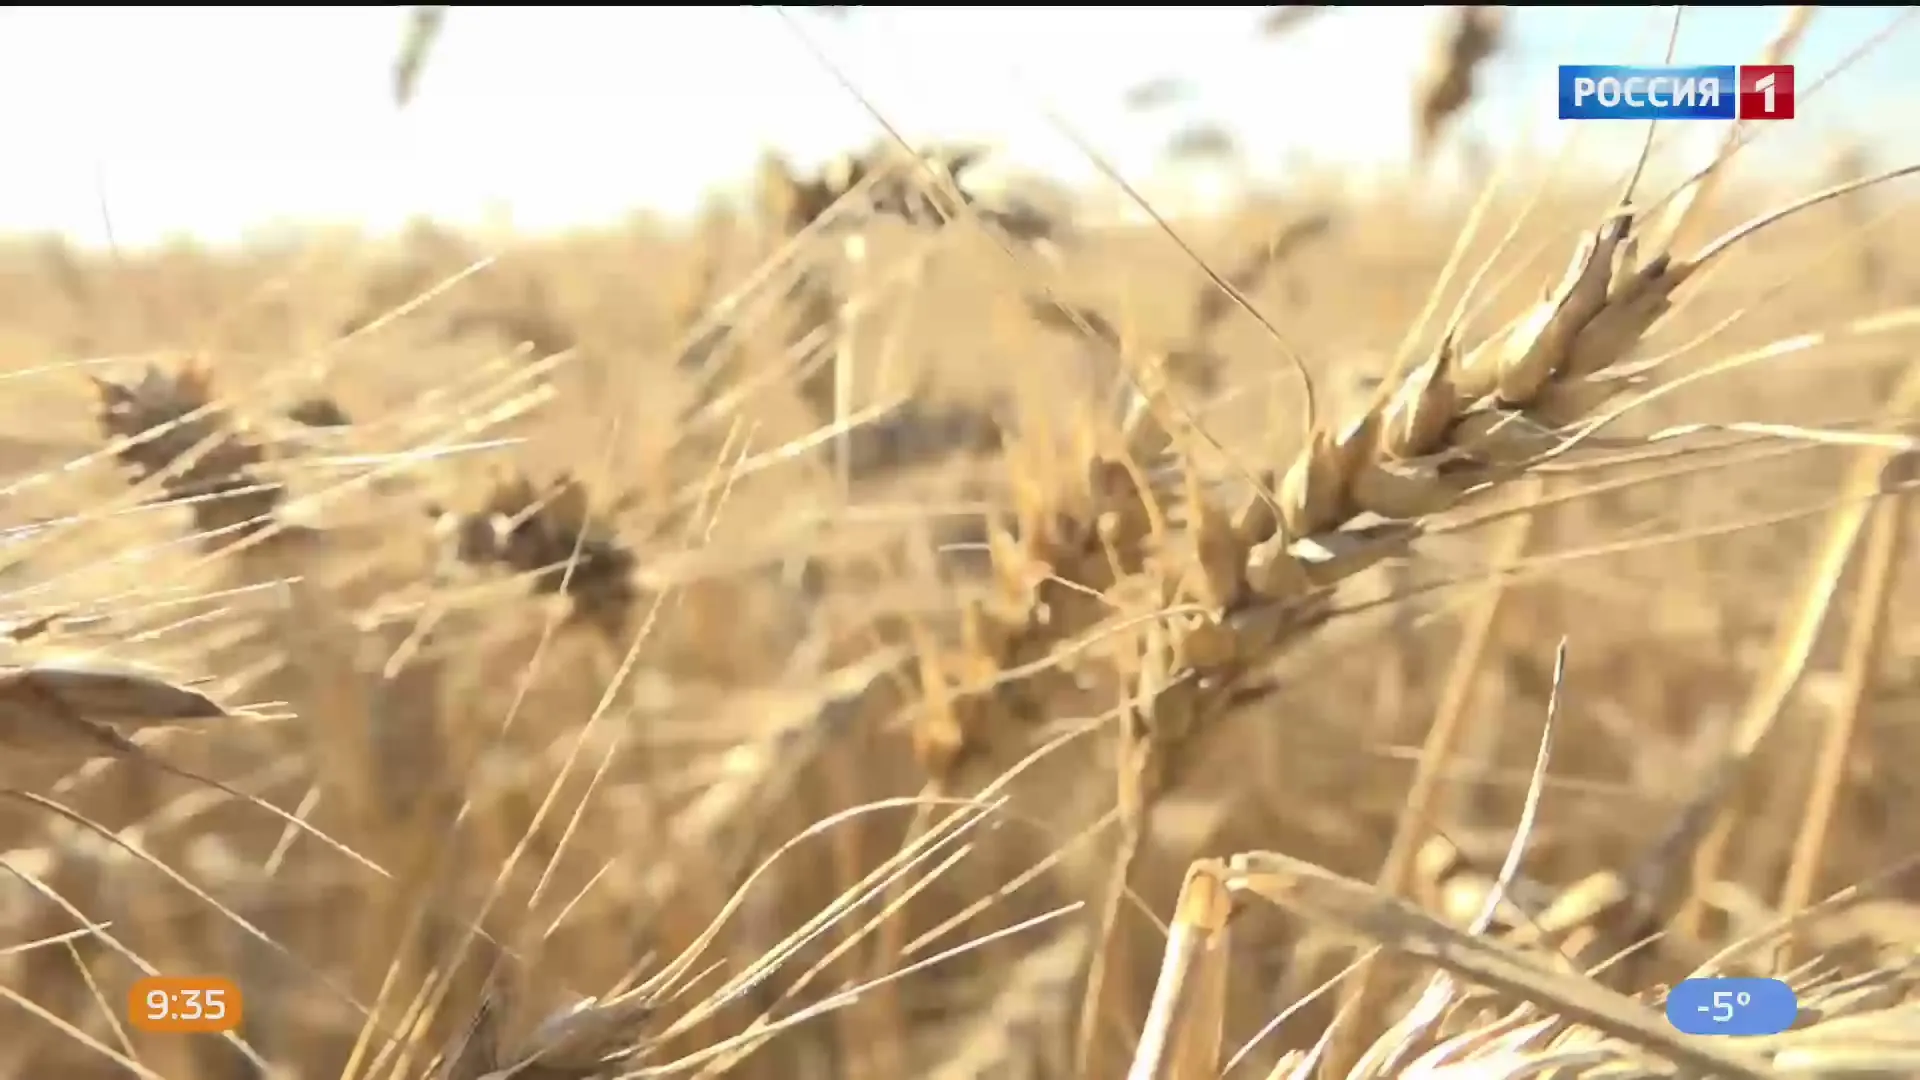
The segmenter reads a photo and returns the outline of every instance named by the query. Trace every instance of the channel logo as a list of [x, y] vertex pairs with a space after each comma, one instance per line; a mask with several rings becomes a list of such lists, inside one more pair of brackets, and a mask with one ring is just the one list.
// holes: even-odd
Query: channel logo
[[1795, 117], [1795, 74], [1793, 65], [1729, 65], [1641, 67], [1617, 65], [1562, 65], [1559, 69], [1559, 117], [1565, 120], [1788, 120]]

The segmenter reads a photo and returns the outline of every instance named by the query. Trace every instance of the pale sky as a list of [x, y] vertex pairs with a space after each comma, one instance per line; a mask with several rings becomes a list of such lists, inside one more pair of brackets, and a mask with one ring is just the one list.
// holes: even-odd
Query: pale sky
[[[391, 100], [391, 67], [405, 20], [404, 8], [11, 8], [0, 8], [0, 232], [57, 231], [82, 241], [135, 245], [181, 234], [221, 242], [278, 222], [321, 221], [385, 230], [416, 215], [539, 229], [606, 222], [639, 207], [682, 213], [715, 185], [742, 183], [765, 146], [808, 161], [870, 142], [879, 131], [774, 8], [453, 8], [412, 107], [400, 111]], [[1202, 119], [1234, 132], [1258, 175], [1279, 181], [1302, 158], [1351, 167], [1358, 177], [1399, 169], [1407, 157], [1410, 84], [1441, 8], [1331, 10], [1279, 41], [1257, 36], [1257, 8], [894, 7], [859, 10], [839, 24], [802, 9], [786, 9], [908, 138], [973, 138], [1000, 145], [1015, 164], [1083, 182], [1092, 172], [1045, 117], [1056, 112], [1132, 177], [1148, 180], [1169, 134]], [[1555, 145], [1576, 127], [1615, 163], [1639, 125], [1568, 125], [1555, 119], [1555, 64], [1658, 62], [1672, 8], [1565, 8], [1510, 11], [1514, 47], [1487, 70], [1488, 92], [1466, 124], [1496, 148]], [[1904, 28], [1754, 148], [1754, 168], [1805, 160], [1843, 130], [1866, 137], [1889, 162], [1920, 153], [1920, 28]], [[1751, 59], [1780, 22], [1782, 8], [1688, 9], [1676, 62], [1733, 63]], [[1823, 8], [1797, 57], [1803, 87], [1893, 20], [1901, 8]], [[1125, 110], [1125, 90], [1152, 77], [1180, 78], [1194, 87], [1186, 101], [1144, 116]], [[1697, 122], [1678, 135], [1701, 147], [1718, 138], [1717, 126]]]

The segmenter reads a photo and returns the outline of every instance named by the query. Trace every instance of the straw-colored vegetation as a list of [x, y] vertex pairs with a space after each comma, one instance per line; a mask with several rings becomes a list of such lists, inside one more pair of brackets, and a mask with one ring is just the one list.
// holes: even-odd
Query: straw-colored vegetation
[[[1900, 178], [1846, 154], [1830, 189], [1812, 195], [1659, 181], [1624, 162], [1617, 178], [1497, 176], [1472, 203], [1301, 189], [1259, 194], [1228, 220], [1096, 228], [1047, 201], [972, 191], [973, 149], [910, 156], [886, 140], [816, 175], [769, 158], [756, 205], [503, 248], [424, 226], [391, 243], [325, 236], [274, 249], [85, 255], [56, 242], [8, 242], [0, 305], [1, 745], [0, 1076], [217, 1078], [1012, 1077], [1912, 1076], [1920, 1073], [1918, 669], [1904, 544], [1920, 398], [1920, 240]], [[1660, 1015], [1662, 988], [1704, 970], [1788, 977], [1801, 991], [1795, 1031], [1742, 1042], [1677, 1036]], [[141, 1034], [126, 1018], [128, 985], [149, 972], [229, 976], [246, 994], [245, 1025], [230, 1037]], [[1434, 144], [1471, 95], [1471, 73], [1435, 71], [1412, 106]], [[1485, 13], [1464, 13], [1435, 50], [1441, 66], [1479, 64], [1498, 40]], [[396, 84], [409, 95], [441, 14], [423, 16]]]

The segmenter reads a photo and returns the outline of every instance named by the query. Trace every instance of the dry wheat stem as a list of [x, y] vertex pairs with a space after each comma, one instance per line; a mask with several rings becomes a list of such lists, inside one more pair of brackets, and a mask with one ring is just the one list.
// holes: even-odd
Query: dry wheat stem
[[[1857, 549], [1878, 501], [1870, 496], [1884, 489], [1884, 474], [1891, 457], [1884, 452], [1867, 452], [1856, 458], [1842, 489], [1852, 500], [1835, 513], [1821, 547], [1807, 574], [1805, 590], [1792, 619], [1782, 623], [1768, 676], [1753, 692], [1734, 731], [1734, 742], [1713, 776], [1706, 778], [1705, 789], [1716, 798], [1736, 784], [1760, 745], [1773, 729], [1807, 667], [1843, 573]], [[1694, 879], [1701, 884], [1714, 882], [1730, 836], [1731, 820], [1723, 806], [1695, 854]], [[1889, 395], [1889, 413], [1899, 416], [1920, 409], [1920, 365], [1909, 366]], [[1697, 904], [1689, 904], [1682, 913], [1682, 926], [1697, 935], [1703, 913]]]
[[1586, 980], [1542, 969], [1533, 959], [1495, 943], [1460, 932], [1398, 900], [1385, 897], [1367, 885], [1277, 853], [1256, 852], [1236, 856], [1215, 868], [1233, 893], [1251, 893], [1311, 920], [1336, 926], [1390, 950], [1433, 963], [1461, 977], [1528, 1000], [1680, 1064], [1713, 1075], [1768, 1080], [1773, 1074], [1764, 1061], [1742, 1050], [1676, 1035], [1642, 1006]]
[[[656, 593], [639, 627], [586, 723], [579, 729], [568, 754], [537, 809], [489, 889], [473, 926], [466, 930], [441, 970], [442, 977], [422, 985], [414, 1007], [422, 1013], [423, 1023], [437, 1012], [451, 986], [452, 975], [478, 936], [478, 923], [496, 902], [508, 878], [551, 811], [577, 760], [629, 675], [661, 609], [671, 593], [670, 589]], [[543, 625], [541, 638], [520, 687], [495, 736], [502, 739], [517, 714], [531, 685], [531, 678], [557, 627], [557, 611]], [[583, 529], [577, 536], [560, 585], [563, 592], [577, 564], [586, 535]], [[409, 917], [415, 928], [424, 927], [424, 905], [429, 897], [424, 891], [416, 902], [416, 913]], [[603, 447], [602, 472], [609, 470], [616, 438], [608, 438]], [[407, 1046], [394, 1066], [395, 1076], [401, 1075], [414, 1047]], [[449, 827], [449, 833], [458, 827], [473, 803], [467, 799]], [[711, 520], [716, 520], [731, 482], [722, 484], [719, 501], [713, 506]], [[356, 1061], [368, 1044], [369, 1026], [363, 1028], [355, 1053]], [[625, 418], [615, 417], [612, 434], [617, 435]], [[397, 969], [397, 964], [388, 971], [388, 988]], [[686, 537], [689, 543], [704, 539], [690, 534]], [[608, 761], [603, 757], [602, 770]]]
[[[85, 983], [90, 997], [101, 1017], [111, 1030], [122, 1052], [130, 1058], [136, 1056], [136, 1052], [119, 1017], [119, 1008], [108, 1004], [93, 972], [89, 969], [71, 940], [64, 944], [64, 949]], [[237, 1046], [245, 1045], [237, 1036], [232, 1043]]]
[[1195, 863], [1183, 882], [1154, 994], [1128, 1074], [1128, 1080], [1201, 1080], [1217, 1076], [1228, 959], [1228, 924], [1232, 916], [1232, 900], [1226, 881], [1213, 864]]
[[1804, 818], [1781, 888], [1781, 911], [1800, 911], [1811, 901], [1820, 866], [1820, 858], [1846, 778], [1847, 764], [1876, 665], [1880, 657], [1891, 608], [1895, 573], [1905, 546], [1907, 504], [1903, 498], [1892, 496], [1878, 501], [1871, 512], [1842, 670], [1842, 694], [1828, 725], [1815, 763]]
[[[1532, 515], [1514, 517], [1498, 542], [1491, 580], [1466, 624], [1410, 784], [1406, 801], [1377, 881], [1388, 896], [1404, 896], [1412, 884], [1415, 856], [1435, 827], [1441, 789], [1440, 774], [1451, 760], [1470, 713], [1472, 692], [1487, 651], [1506, 590], [1505, 571], [1523, 558], [1531, 533]], [[1372, 1015], [1385, 1005], [1386, 988], [1374, 979], [1377, 965], [1363, 965], [1343, 996], [1341, 1007], [1358, 1015]], [[1357, 1025], [1350, 1025], [1328, 1047], [1328, 1066], [1339, 1074], [1349, 1071], [1361, 1048], [1354, 1042], [1365, 1034]]]
[[[1522, 812], [1502, 864], [1466, 933], [1481, 936], [1491, 927], [1519, 873], [1528, 842], [1535, 827], [1547, 777], [1566, 667], [1567, 643], [1563, 637], [1556, 650], [1545, 721]], [[1419, 1040], [1429, 1034], [1442, 1018], [1446, 1006], [1458, 992], [1452, 977], [1444, 971], [1435, 973], [1413, 1007], [1363, 1053], [1347, 1075], [1397, 1075]]]

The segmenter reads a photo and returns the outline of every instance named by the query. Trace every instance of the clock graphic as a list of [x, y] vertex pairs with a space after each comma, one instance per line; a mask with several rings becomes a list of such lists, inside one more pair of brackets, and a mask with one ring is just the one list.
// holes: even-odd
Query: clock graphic
[[131, 1026], [142, 1031], [176, 1033], [204, 1032], [215, 1033], [232, 1030], [241, 1023], [244, 1007], [241, 991], [231, 980], [215, 977], [149, 976], [136, 981], [129, 991], [127, 1017]]

